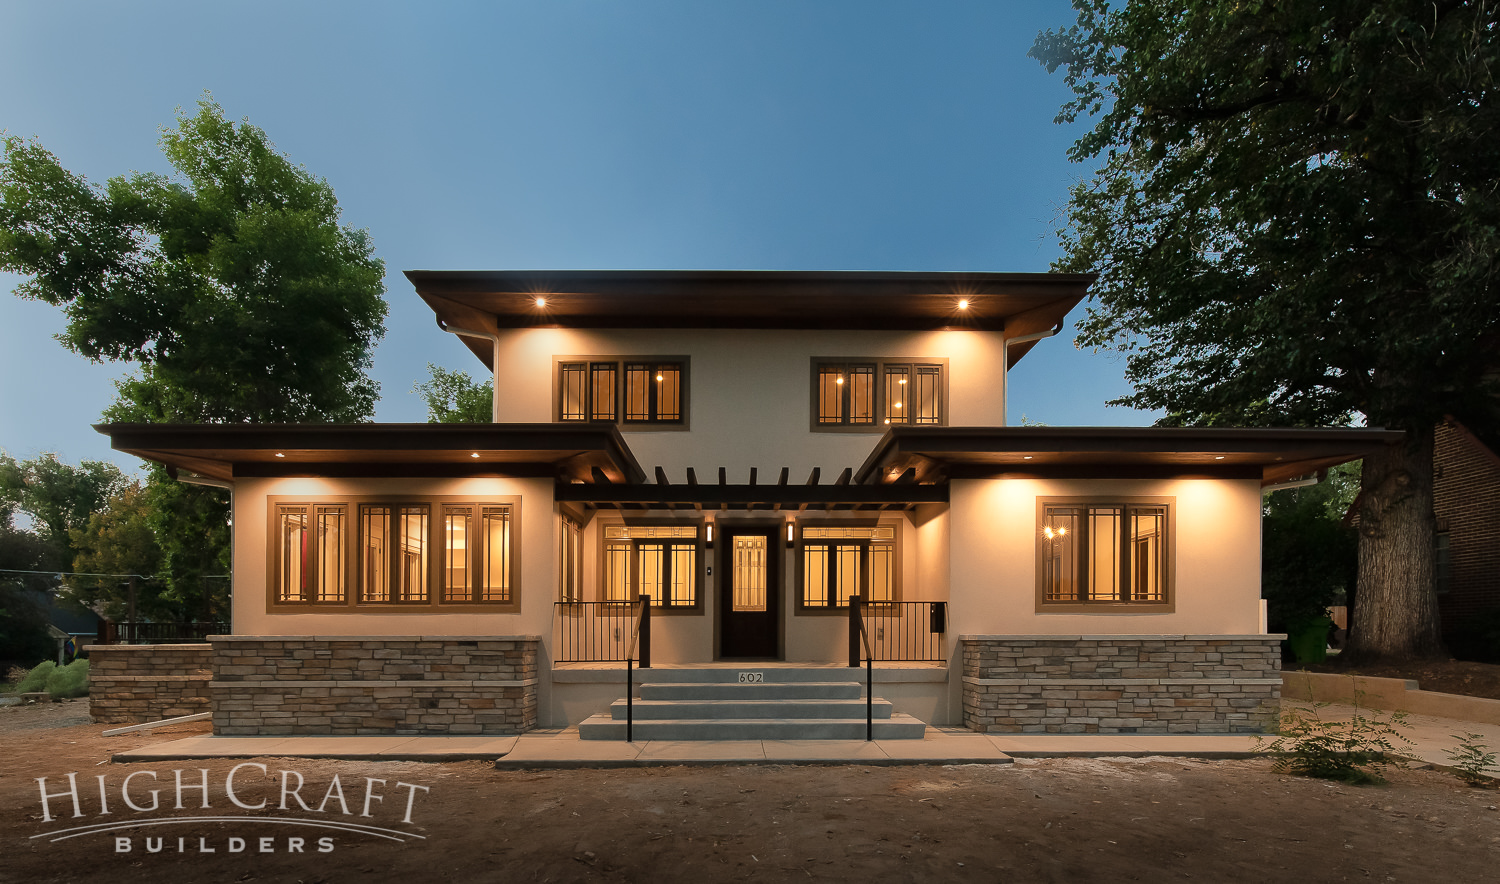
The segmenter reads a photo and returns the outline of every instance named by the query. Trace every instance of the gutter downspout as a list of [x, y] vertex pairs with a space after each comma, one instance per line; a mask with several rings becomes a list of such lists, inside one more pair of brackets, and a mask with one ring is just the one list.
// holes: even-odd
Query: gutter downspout
[[1039, 340], [1058, 335], [1064, 326], [1060, 322], [1048, 331], [1004, 339], [1002, 350], [1003, 369], [1002, 374], [1002, 426], [1009, 425], [1005, 417], [1008, 412], [1009, 406], [1008, 386], [1009, 362], [1008, 354], [1011, 345]]
[[235, 556], [234, 525], [234, 482], [192, 474], [185, 474], [171, 469], [172, 478], [181, 483], [209, 487], [228, 491], [230, 499], [230, 566], [230, 606], [228, 614], [229, 633], [234, 635], [234, 610], [233, 606], [234, 592], [234, 560]]
[[497, 334], [488, 332], [471, 330], [448, 325], [440, 318], [436, 318], [437, 325], [442, 331], [459, 336], [488, 339], [493, 345], [492, 366], [492, 423], [498, 423], [500, 400], [498, 385], [498, 370], [500, 351], [500, 340]]

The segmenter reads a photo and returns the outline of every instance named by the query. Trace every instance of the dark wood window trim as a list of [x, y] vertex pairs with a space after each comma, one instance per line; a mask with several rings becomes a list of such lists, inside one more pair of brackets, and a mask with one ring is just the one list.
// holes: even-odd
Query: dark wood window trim
[[563, 423], [584, 422], [617, 424], [624, 430], [690, 430], [690, 358], [684, 355], [620, 355], [598, 356], [553, 356], [553, 421]]
[[[298, 496], [268, 496], [266, 613], [520, 613], [521, 607], [519, 580], [521, 572], [521, 497], [512, 495], [347, 495], [313, 498]], [[283, 512], [300, 508], [344, 513], [342, 536], [339, 553], [345, 584], [342, 600], [294, 601], [280, 599], [284, 542], [280, 525]], [[393, 517], [403, 509], [426, 514], [425, 592], [422, 599], [366, 600], [363, 514], [375, 508], [389, 509]], [[472, 514], [466, 545], [466, 570], [473, 588], [490, 567], [502, 566], [508, 599], [488, 601], [449, 598], [457, 594], [448, 586], [446, 513], [462, 509]], [[494, 520], [499, 510], [505, 513], [504, 535], [508, 544], [503, 563], [481, 561], [485, 544], [468, 542], [479, 536], [479, 526], [488, 510]], [[393, 596], [399, 585], [399, 564], [392, 555], [386, 561], [388, 585]]]
[[[835, 599], [826, 604], [813, 602], [808, 596], [808, 548], [813, 546], [824, 547], [859, 547], [859, 569], [858, 592], [868, 598], [870, 594], [872, 556], [870, 552], [872, 546], [882, 545], [890, 547], [890, 598], [881, 600], [898, 601], [902, 599], [902, 525], [896, 521], [875, 521], [867, 519], [799, 520], [796, 524], [795, 535], [797, 539], [794, 552], [795, 610], [798, 615], [822, 616], [847, 614], [848, 605]], [[805, 532], [811, 528], [891, 529], [892, 533], [888, 541], [875, 538], [808, 538]], [[835, 562], [827, 562], [830, 594], [837, 592], [832, 587]]]
[[[1069, 496], [1037, 498], [1035, 523], [1036, 541], [1036, 612], [1043, 613], [1175, 613], [1176, 502], [1174, 497], [1156, 496]], [[1119, 544], [1112, 552], [1117, 564], [1118, 595], [1128, 597], [1112, 599], [1049, 599], [1049, 562], [1058, 563], [1056, 527], [1048, 519], [1049, 508], [1075, 509], [1085, 514], [1077, 523], [1075, 538], [1076, 563], [1068, 570], [1081, 595], [1094, 566], [1089, 560], [1091, 542], [1088, 513], [1118, 508], [1122, 522]], [[1132, 514], [1150, 515], [1150, 511], [1160, 511], [1160, 525], [1164, 535], [1160, 543], [1157, 563], [1160, 579], [1160, 598], [1127, 598], [1141, 594], [1148, 565], [1138, 548], [1145, 550], [1139, 538], [1132, 538], [1128, 526]]]
[[[640, 521], [607, 520], [598, 522], [598, 563], [597, 598], [601, 601], [619, 601], [634, 600], [640, 593], [640, 558], [643, 547], [691, 546], [692, 552], [693, 599], [686, 604], [667, 604], [653, 603], [653, 614], [700, 615], [705, 612], [705, 589], [706, 565], [704, 519], [652, 519]], [[625, 564], [628, 587], [625, 600], [613, 597], [608, 584], [611, 574], [610, 558], [613, 547], [628, 547], [628, 557]], [[693, 529], [693, 536], [677, 538], [643, 536], [623, 539], [608, 538], [609, 529], [622, 528], [666, 528]], [[670, 548], [665, 553], [666, 561], [671, 562]], [[676, 566], [668, 563], [668, 569]]]
[[[894, 426], [947, 426], [949, 422], [949, 360], [945, 357], [815, 357], [811, 360], [810, 381], [809, 425], [814, 433], [882, 433]], [[914, 391], [920, 388], [935, 399], [935, 413], [913, 423], [910, 417], [911, 397], [901, 395], [901, 390]]]

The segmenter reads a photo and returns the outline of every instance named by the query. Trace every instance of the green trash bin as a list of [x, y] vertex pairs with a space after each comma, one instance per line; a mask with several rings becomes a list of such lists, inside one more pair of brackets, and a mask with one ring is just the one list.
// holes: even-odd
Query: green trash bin
[[1332, 620], [1324, 616], [1313, 619], [1301, 621], [1292, 625], [1288, 631], [1288, 644], [1296, 661], [1300, 663], [1320, 663], [1326, 661], [1327, 641], [1330, 628], [1334, 625]]

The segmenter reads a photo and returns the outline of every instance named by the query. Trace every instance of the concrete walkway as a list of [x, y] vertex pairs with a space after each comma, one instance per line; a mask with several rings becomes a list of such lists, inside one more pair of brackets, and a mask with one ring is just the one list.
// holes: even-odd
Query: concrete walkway
[[[113, 754], [115, 763], [203, 758], [290, 757], [366, 760], [448, 761], [470, 759], [495, 760], [500, 769], [587, 768], [738, 764], [857, 764], [870, 765], [1009, 764], [1013, 758], [1080, 756], [1163, 756], [1224, 758], [1257, 756], [1268, 738], [1239, 735], [1111, 735], [979, 734], [960, 728], [928, 728], [923, 740], [706, 741], [702, 742], [580, 740], [576, 728], [534, 731], [521, 736], [292, 736], [239, 737], [200, 735]], [[1500, 752], [1500, 726], [1426, 716], [1410, 716], [1403, 731], [1412, 744], [1397, 743], [1398, 755], [1442, 766], [1453, 764], [1447, 752], [1459, 743], [1454, 735], [1479, 734], [1479, 741]], [[1354, 707], [1330, 704], [1316, 710], [1324, 720], [1343, 721], [1353, 716]], [[1284, 705], [1308, 709], [1312, 704], [1286, 700]]]

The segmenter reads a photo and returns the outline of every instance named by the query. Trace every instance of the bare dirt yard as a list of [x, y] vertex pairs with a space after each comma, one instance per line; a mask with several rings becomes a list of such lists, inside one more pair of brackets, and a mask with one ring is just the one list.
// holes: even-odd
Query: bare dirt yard
[[[1385, 787], [1354, 787], [1278, 775], [1266, 760], [1064, 759], [996, 766], [868, 767], [683, 767], [623, 770], [497, 771], [487, 762], [423, 763], [282, 759], [222, 760], [120, 765], [107, 762], [112, 752], [207, 730], [203, 725], [104, 739], [82, 701], [0, 709], [0, 881], [307, 882], [378, 881], [611, 881], [688, 882], [749, 881], [974, 882], [1268, 881], [1491, 882], [1500, 856], [1500, 792], [1464, 787], [1449, 774], [1429, 769], [1394, 769]], [[50, 794], [45, 812], [37, 779], [44, 777]], [[95, 827], [75, 837], [51, 840], [79, 827]]]
[[1496, 699], [1500, 699], [1500, 665], [1468, 661], [1450, 660], [1419, 661], [1400, 664], [1374, 664], [1359, 666], [1344, 665], [1335, 657], [1323, 664], [1283, 664], [1289, 670], [1304, 668], [1318, 672], [1417, 680], [1423, 690]]

